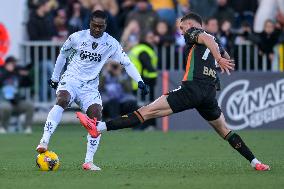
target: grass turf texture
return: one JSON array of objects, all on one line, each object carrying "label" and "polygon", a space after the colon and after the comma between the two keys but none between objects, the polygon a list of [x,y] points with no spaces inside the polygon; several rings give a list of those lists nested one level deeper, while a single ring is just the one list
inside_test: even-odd
[{"label": "grass turf texture", "polygon": [[101,189],[108,188],[153,188],[157,189],[174,188],[203,188],[207,189],[216,188],[258,188],[284,188],[284,148],[283,144],[284,138],[284,131],[247,131],[239,132],[242,137],[260,159],[271,166],[272,170],[268,172],[256,172],[249,166],[248,162],[212,131],[184,132],[170,132],[166,134],[159,132],[144,133],[128,131],[107,133],[102,137],[100,146],[94,162],[102,168],[102,172],[89,172],[81,170],[81,165],[84,159],[86,147],[86,134],[82,127],[65,125],[59,127],[51,140],[50,149],[58,154],[62,165],[57,172],[40,172],[36,166],[35,161],[36,154],[35,148],[40,138],[42,129],[37,127],[35,133],[29,136],[16,134],[0,135],[0,189],[19,188],[42,188],[48,188],[52,189],[61,188],[97,188]]}]

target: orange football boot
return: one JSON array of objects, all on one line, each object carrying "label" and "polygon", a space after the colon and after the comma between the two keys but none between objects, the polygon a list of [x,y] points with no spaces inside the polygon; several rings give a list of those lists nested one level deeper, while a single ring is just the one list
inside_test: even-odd
[{"label": "orange football boot", "polygon": [[257,163],[255,166],[255,170],[260,171],[269,171],[270,169],[270,167],[268,165],[260,163]]},{"label": "orange football boot", "polygon": [[96,126],[97,120],[96,118],[92,119],[90,118],[86,115],[80,112],[76,112],[77,117],[80,121],[81,124],[86,128],[88,132],[93,138],[97,138],[100,134],[98,131]]}]

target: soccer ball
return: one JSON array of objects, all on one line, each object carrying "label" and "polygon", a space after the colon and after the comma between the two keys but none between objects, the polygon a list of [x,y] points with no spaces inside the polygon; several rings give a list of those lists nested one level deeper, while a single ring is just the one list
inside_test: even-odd
[{"label": "soccer ball", "polygon": [[58,170],[60,163],[59,164],[59,159],[56,153],[55,153],[51,151],[46,151],[46,152],[39,154],[36,159],[36,163],[40,170],[45,171],[54,171]]}]

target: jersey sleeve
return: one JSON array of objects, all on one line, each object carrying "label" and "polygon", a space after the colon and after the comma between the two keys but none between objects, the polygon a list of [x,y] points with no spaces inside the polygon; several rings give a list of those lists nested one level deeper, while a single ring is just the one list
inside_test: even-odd
[{"label": "jersey sleeve", "polygon": [[123,50],[120,44],[117,42],[116,44],[114,54],[109,58],[121,64],[125,69],[128,75],[137,82],[142,81],[143,81],[140,74],[139,73],[136,68],[131,62],[129,58],[125,52]]},{"label": "jersey sleeve", "polygon": [[73,34],[71,35],[70,35],[66,41],[64,43],[60,50],[60,54],[64,55],[65,57],[69,57],[68,56],[70,53],[72,49],[73,47],[74,49],[75,39],[75,35]]},{"label": "jersey sleeve", "polygon": [[184,38],[185,36],[185,41],[189,43],[197,43],[198,41],[198,37],[202,32],[203,34],[204,30],[197,28],[193,27],[191,28],[185,33]]},{"label": "jersey sleeve", "polygon": [[129,58],[125,52],[124,53],[123,49],[119,43],[117,43],[119,42],[115,43],[115,47],[114,47],[115,49],[113,54],[112,54],[110,58],[115,61],[119,63],[123,66],[124,66],[124,67],[129,65],[130,63],[131,65],[131,62]]},{"label": "jersey sleeve", "polygon": [[54,69],[51,79],[54,81],[58,82],[59,80],[60,75],[63,68],[66,62],[66,59],[70,54],[72,50],[73,47],[74,49],[74,43],[75,39],[74,38],[74,34],[73,34],[69,36],[69,37],[65,42],[61,48],[60,52],[57,58]]}]

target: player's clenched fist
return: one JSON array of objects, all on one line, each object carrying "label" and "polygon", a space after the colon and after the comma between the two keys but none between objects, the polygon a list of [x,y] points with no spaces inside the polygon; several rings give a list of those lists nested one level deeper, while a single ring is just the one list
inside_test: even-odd
[{"label": "player's clenched fist", "polygon": [[147,95],[149,92],[149,86],[144,83],[145,82],[139,81],[138,84],[138,88],[141,89],[141,94],[143,95]]}]

